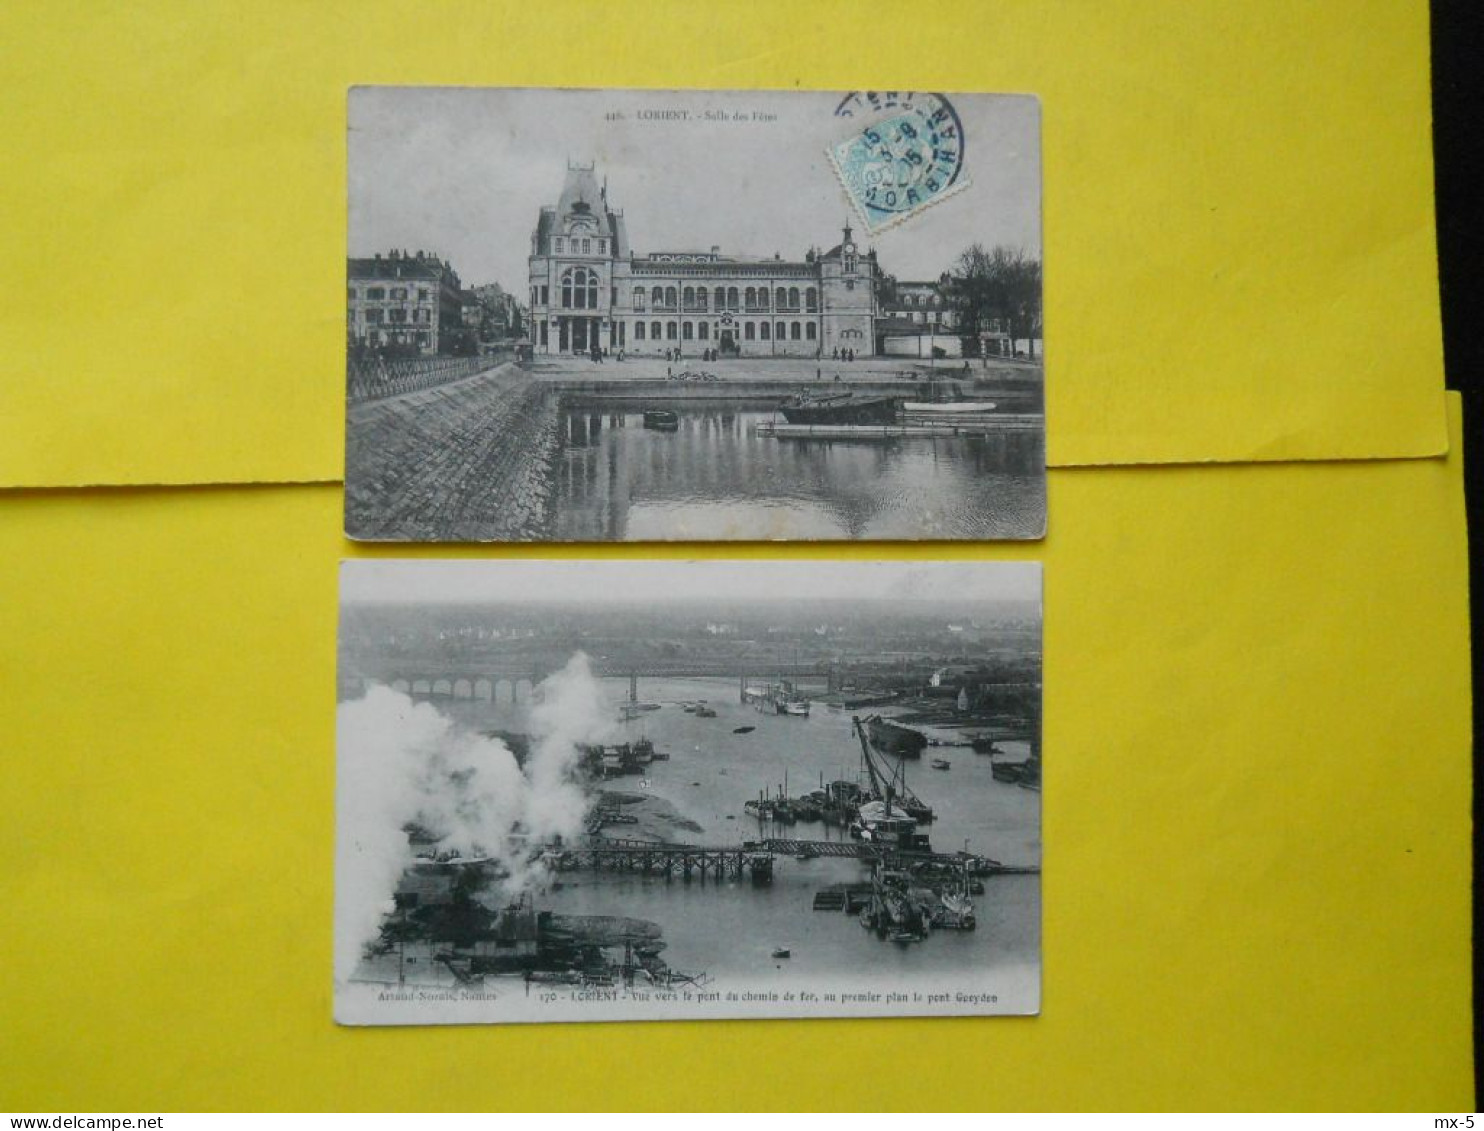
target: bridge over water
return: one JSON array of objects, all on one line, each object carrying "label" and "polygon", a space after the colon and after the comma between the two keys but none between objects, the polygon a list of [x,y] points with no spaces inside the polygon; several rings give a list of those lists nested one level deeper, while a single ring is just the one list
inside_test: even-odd
[{"label": "bridge over water", "polygon": [[[457,661],[383,660],[347,663],[339,676],[341,697],[352,697],[362,694],[375,682],[414,696],[488,701],[493,703],[530,701],[539,683],[565,663],[565,656],[560,659],[516,657],[504,660]],[[822,682],[833,690],[838,667],[828,661],[760,664],[725,660],[635,664],[631,662],[590,659],[592,670],[598,678],[629,678],[631,699],[637,699],[640,679],[736,678],[741,691],[752,677]]]}]

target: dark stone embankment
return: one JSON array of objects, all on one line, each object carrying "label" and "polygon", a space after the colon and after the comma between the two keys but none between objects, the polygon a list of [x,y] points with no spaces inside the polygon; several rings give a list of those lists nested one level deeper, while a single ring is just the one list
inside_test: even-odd
[{"label": "dark stone embankment", "polygon": [[535,540],[548,537],[552,519],[551,465],[558,450],[559,394],[508,363],[452,384],[349,407],[347,425],[346,534],[353,538],[373,540],[437,540],[460,541]]}]

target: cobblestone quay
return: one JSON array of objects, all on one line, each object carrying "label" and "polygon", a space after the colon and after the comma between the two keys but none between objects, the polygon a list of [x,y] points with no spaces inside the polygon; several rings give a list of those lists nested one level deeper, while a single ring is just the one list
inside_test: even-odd
[{"label": "cobblestone quay", "polygon": [[532,540],[547,537],[552,523],[550,466],[558,449],[559,393],[508,363],[450,384],[350,406],[347,419],[346,534],[353,538],[373,540]]}]

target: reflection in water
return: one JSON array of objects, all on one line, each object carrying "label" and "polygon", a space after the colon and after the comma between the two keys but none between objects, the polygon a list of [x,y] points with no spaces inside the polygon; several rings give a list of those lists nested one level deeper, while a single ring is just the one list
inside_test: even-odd
[{"label": "reflection in water", "polygon": [[[542,909],[568,914],[637,916],[661,924],[667,944],[666,958],[677,967],[706,970],[721,988],[799,985],[799,980],[849,972],[878,988],[897,989],[906,978],[935,976],[938,989],[1004,989],[1018,970],[1034,986],[1040,951],[1040,882],[1035,874],[992,878],[974,901],[979,928],[971,932],[938,931],[917,947],[884,943],[849,915],[813,911],[813,893],[829,885],[867,883],[870,870],[858,860],[821,857],[809,860],[779,859],[772,885],[757,889],[745,880],[684,883],[624,874],[573,873],[539,896]],[[843,831],[815,821],[774,827],[745,814],[744,802],[765,789],[775,793],[786,779],[791,794],[807,793],[822,781],[857,777],[860,755],[848,714],[818,705],[808,718],[769,716],[739,702],[736,679],[644,679],[638,694],[664,706],[622,726],[624,741],[646,736],[670,759],[653,765],[643,777],[621,777],[604,784],[606,789],[661,797],[699,827],[676,838],[723,846],[772,835],[823,840],[845,838]],[[907,766],[908,784],[937,814],[928,832],[937,851],[971,850],[1010,864],[1038,865],[1042,856],[1040,794],[994,780],[991,759],[964,748],[946,748],[952,771],[935,773],[924,761]],[[473,729],[528,730],[526,708],[467,701],[440,701],[439,707]],[[679,702],[706,699],[719,716],[711,720],[681,711]],[[606,679],[607,702],[618,703],[629,694],[627,679]],[[793,948],[788,963],[774,961],[771,951],[782,944]],[[1028,752],[1022,743],[1004,743],[1013,758]],[[958,735],[929,729],[927,733],[953,741]],[[733,733],[739,724],[756,728],[745,736]]]},{"label": "reflection in water", "polygon": [[568,408],[563,411],[563,450],[557,468],[556,535],[560,540],[1006,538],[1040,534],[1045,514],[1044,440],[1040,434],[1010,433],[987,437],[914,437],[885,441],[785,440],[757,435],[751,425],[774,417],[769,409],[673,403],[681,422],[674,433],[644,429],[641,411]]}]

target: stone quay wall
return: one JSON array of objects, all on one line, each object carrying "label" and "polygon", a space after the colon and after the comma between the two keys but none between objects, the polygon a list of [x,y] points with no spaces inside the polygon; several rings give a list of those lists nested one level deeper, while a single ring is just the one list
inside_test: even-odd
[{"label": "stone quay wall", "polygon": [[552,466],[559,450],[559,392],[533,380],[509,363],[451,384],[349,407],[347,423],[346,532],[349,537],[368,540],[523,541],[547,538],[552,522]]}]

